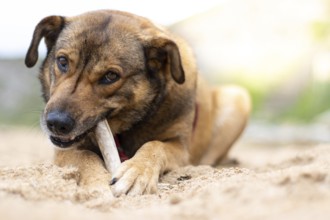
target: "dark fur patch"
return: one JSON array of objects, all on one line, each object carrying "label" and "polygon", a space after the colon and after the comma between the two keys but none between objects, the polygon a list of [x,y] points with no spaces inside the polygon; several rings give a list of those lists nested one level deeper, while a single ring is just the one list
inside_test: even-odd
[{"label": "dark fur patch", "polygon": [[75,83],[74,87],[71,93],[72,94],[76,92],[74,91],[76,91],[79,84],[83,79],[83,73],[81,72],[79,73],[77,74],[79,74],[78,78]]},{"label": "dark fur patch", "polygon": [[[194,98],[190,95],[194,93],[193,91],[184,91],[180,94],[179,98],[174,101],[169,100],[167,94],[171,92],[165,89],[159,93],[151,103],[153,103],[142,113],[145,115],[142,119],[132,126],[129,130],[124,132],[119,136],[121,145],[125,152],[131,158],[141,146],[146,142],[154,140],[154,138],[160,135],[163,131],[167,129],[179,118],[188,114],[192,111],[194,104]],[[137,114],[141,114],[141,112],[137,112]],[[173,138],[180,138],[178,137],[170,137]],[[162,141],[168,141],[166,140],[159,140]]]}]

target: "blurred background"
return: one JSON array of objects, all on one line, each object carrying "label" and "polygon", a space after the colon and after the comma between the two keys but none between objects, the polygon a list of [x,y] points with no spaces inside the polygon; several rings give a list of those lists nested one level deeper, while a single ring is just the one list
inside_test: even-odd
[{"label": "blurred background", "polygon": [[[2,128],[16,126],[38,127],[40,114],[43,108],[39,82],[37,78],[40,62],[32,69],[25,68],[23,60],[31,39],[35,25],[44,17],[50,15],[61,15],[70,16],[97,9],[114,9],[127,11],[147,17],[156,22],[166,26],[186,39],[194,49],[201,72],[210,83],[216,85],[231,83],[242,85],[250,91],[254,105],[251,121],[244,137],[249,140],[273,143],[311,143],[330,142],[330,0],[224,0],[192,1],[112,0],[99,0],[78,2],[61,0],[53,1],[41,1],[33,0],[25,1],[11,0],[0,8],[0,124]],[[41,44],[40,49],[41,58],[45,55],[45,47]]]}]

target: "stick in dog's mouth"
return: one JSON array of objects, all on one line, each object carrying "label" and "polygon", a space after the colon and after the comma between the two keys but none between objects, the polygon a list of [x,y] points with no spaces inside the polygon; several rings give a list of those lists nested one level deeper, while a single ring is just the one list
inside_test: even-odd
[{"label": "stick in dog's mouth", "polygon": [[98,123],[95,130],[95,134],[99,147],[104,159],[106,168],[111,174],[115,173],[115,172],[121,163],[120,159],[116,145],[113,135],[106,119],[104,119]]}]

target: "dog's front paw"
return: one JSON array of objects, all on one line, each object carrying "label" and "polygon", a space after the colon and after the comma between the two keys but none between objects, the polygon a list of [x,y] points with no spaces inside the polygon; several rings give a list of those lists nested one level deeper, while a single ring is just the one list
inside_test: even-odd
[{"label": "dog's front paw", "polygon": [[117,197],[124,194],[133,195],[137,195],[155,193],[157,192],[157,185],[159,177],[160,170],[157,166],[153,166],[150,162],[132,158],[132,159],[126,161],[120,166],[118,170],[113,177],[111,182],[113,194]]}]

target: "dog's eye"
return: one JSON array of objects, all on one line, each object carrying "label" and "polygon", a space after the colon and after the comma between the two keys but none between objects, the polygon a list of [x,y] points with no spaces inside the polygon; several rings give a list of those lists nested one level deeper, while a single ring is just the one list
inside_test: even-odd
[{"label": "dog's eye", "polygon": [[64,73],[68,71],[69,64],[67,58],[63,56],[61,56],[57,58],[57,63],[58,67],[60,70],[60,71],[64,72]]},{"label": "dog's eye", "polygon": [[100,84],[111,84],[117,81],[118,79],[119,81],[120,76],[119,74],[113,71],[110,71],[104,75],[100,80],[100,82],[99,80]]}]

